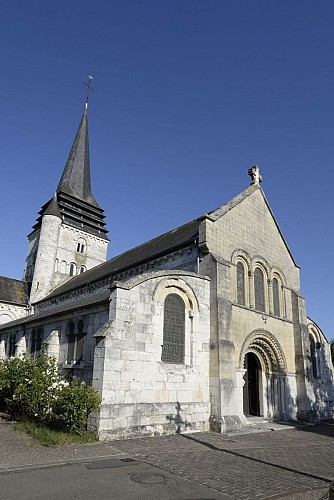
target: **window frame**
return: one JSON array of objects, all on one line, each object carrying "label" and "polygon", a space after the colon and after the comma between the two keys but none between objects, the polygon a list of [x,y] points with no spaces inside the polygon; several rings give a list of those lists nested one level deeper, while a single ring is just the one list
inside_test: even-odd
[{"label": "window frame", "polygon": [[[174,364],[183,365],[185,364],[186,334],[186,305],[182,297],[178,293],[172,292],[167,294],[164,301],[163,309],[164,313],[163,318],[163,341],[161,355],[161,362],[168,364]],[[179,309],[176,313],[181,317],[178,325],[171,317],[173,312],[175,313],[175,306],[178,302]],[[166,337],[171,333],[167,330],[174,327],[174,330],[169,338]],[[175,340],[180,336],[180,340],[176,344]],[[178,348],[178,350],[172,350],[173,346]]]},{"label": "window frame", "polygon": [[81,318],[76,323],[73,321],[69,321],[67,327],[67,344],[65,365],[74,366],[76,367],[82,365],[84,362],[84,350],[86,333],[88,333],[84,331],[84,322]]},{"label": "window frame", "polygon": [[72,262],[71,261],[69,268],[69,275],[72,276],[76,276],[77,274],[77,267],[76,263]]},{"label": "window frame", "polygon": [[[266,313],[267,311],[267,300],[266,293],[267,295],[266,278],[266,274],[267,274],[262,267],[257,264],[254,269],[253,277],[254,283],[254,306],[255,310],[260,312],[262,313]],[[262,281],[262,286],[261,291],[257,286],[257,275],[256,277],[257,271],[261,272],[262,276],[261,283]],[[257,306],[261,303],[258,300],[258,296],[257,291],[259,292],[260,290],[263,300],[263,308]]]},{"label": "window frame", "polygon": [[[247,292],[246,277],[248,274],[245,264],[242,260],[238,260],[236,263],[236,301],[238,305],[245,306],[247,305]],[[239,287],[239,274],[238,269],[239,269],[242,268],[243,272],[242,283],[243,281],[243,287]],[[239,291],[241,291],[243,295],[243,300],[241,303],[239,300]]]},{"label": "window frame", "polygon": [[32,329],[30,337],[30,354],[32,358],[37,359],[39,356],[42,349],[43,341],[44,337],[42,328],[38,327],[40,328],[36,328]]}]

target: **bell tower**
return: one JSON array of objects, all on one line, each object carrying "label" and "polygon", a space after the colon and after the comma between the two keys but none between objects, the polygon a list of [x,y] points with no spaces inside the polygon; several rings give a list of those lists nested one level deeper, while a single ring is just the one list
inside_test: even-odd
[{"label": "bell tower", "polygon": [[41,209],[37,221],[28,237],[29,243],[23,279],[30,283],[30,304],[40,301],[58,286],[72,277],[82,273],[91,268],[106,261],[107,248],[109,240],[107,236],[104,219],[104,212],[95,199],[91,191],[88,131],[88,102],[90,83],[89,79],[86,100],[81,120],[58,186],[54,195]]}]

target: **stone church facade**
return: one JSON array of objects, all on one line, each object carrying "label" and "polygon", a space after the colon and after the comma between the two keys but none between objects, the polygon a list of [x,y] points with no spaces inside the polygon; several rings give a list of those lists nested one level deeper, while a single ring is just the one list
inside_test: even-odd
[{"label": "stone church facade", "polygon": [[225,432],[247,426],[252,416],[288,421],[292,420],[317,421],[334,417],[333,371],[328,342],[318,325],[307,316],[305,299],[300,295],[300,272],[260,186],[261,177],[257,166],[250,169],[251,185],[226,204],[152,240],[106,261],[108,240],[103,211],[91,193],[89,156],[87,103],[56,193],[42,208],[30,234],[23,281],[0,276],[0,357],[20,356],[25,350],[37,357],[43,345],[58,361],[62,371],[83,380],[97,389],[102,397],[101,410],[90,419],[101,440],[143,435],[210,430]]}]

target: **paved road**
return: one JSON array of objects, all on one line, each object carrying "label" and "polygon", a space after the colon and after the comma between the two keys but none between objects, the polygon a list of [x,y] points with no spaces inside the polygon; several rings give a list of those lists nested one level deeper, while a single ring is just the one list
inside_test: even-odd
[{"label": "paved road", "polygon": [[[0,486],[1,498],[26,499],[63,498],[70,493],[73,498],[122,499],[157,499],[164,500],[207,499],[245,500],[266,499],[312,500],[319,499],[327,492],[329,484],[334,478],[334,425],[326,424],[314,427],[303,426],[292,429],[285,426],[260,426],[257,432],[224,436],[213,433],[206,433],[126,440],[57,449],[32,447],[29,437],[15,432],[11,423],[0,421]],[[123,461],[131,457],[135,462]]]}]

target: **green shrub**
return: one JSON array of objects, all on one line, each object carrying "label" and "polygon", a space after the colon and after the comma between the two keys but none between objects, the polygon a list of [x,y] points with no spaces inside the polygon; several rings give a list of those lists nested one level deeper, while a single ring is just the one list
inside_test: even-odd
[{"label": "green shrub", "polygon": [[59,373],[57,364],[54,358],[48,357],[44,352],[36,359],[32,359],[26,354],[19,358],[13,358],[0,361],[0,382],[1,406],[16,418],[33,420],[44,424],[50,427],[71,431],[82,432],[87,428],[88,416],[91,411],[98,410],[101,401],[97,392],[92,388],[75,380],[68,381]]}]

